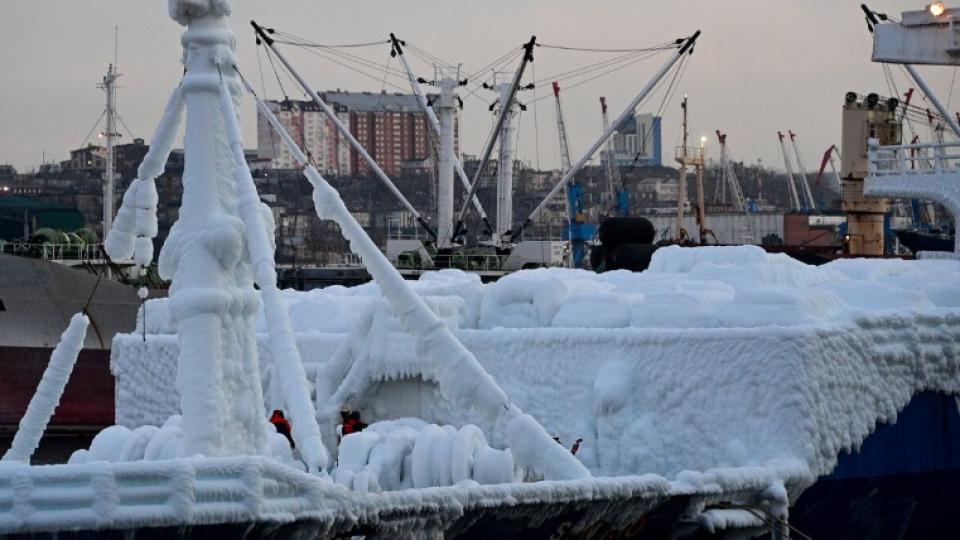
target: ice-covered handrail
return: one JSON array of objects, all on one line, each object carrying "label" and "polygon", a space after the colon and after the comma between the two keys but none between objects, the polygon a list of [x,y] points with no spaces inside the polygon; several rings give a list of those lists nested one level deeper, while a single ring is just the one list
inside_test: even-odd
[{"label": "ice-covered handrail", "polygon": [[158,228],[156,212],[158,197],[154,181],[163,172],[181,124],[184,108],[184,101],[179,85],[173,92],[168,100],[164,113],[158,125],[148,151],[138,169],[138,177],[130,185],[125,193],[113,225],[105,241],[104,247],[107,254],[112,260],[124,260],[133,258],[138,266],[145,267],[153,260],[153,240],[156,236]]},{"label": "ice-covered handrail", "polygon": [[260,286],[268,332],[269,344],[281,383],[283,396],[294,426],[293,435],[301,456],[311,471],[325,470],[328,462],[327,452],[321,441],[320,433],[310,395],[310,388],[291,327],[288,312],[278,289],[274,258],[274,251],[270,244],[263,215],[270,212],[260,201],[248,166],[245,159],[241,134],[231,94],[225,82],[220,82],[220,106],[225,122],[230,148],[236,164],[235,176],[238,193],[237,209],[245,228],[245,241],[250,254],[254,280]]},{"label": "ice-covered handrail", "polygon": [[17,461],[28,462],[39,444],[43,434],[59,402],[83,345],[89,323],[87,316],[80,313],[73,316],[68,326],[51,355],[50,361],[19,425],[10,448],[2,457],[2,461]]},{"label": "ice-covered handrail", "polygon": [[[318,218],[332,220],[338,224],[353,253],[359,255],[404,329],[414,338],[417,354],[424,356],[434,371],[441,394],[447,399],[463,407],[473,407],[493,420],[501,422],[505,427],[506,438],[518,464],[539,471],[545,479],[558,480],[590,477],[589,471],[564,448],[553,440],[539,423],[510,402],[506,394],[441,320],[431,310],[388,260],[351,214],[336,190],[320,175],[266,105],[255,93],[251,85],[240,75],[241,81],[256,101],[258,108],[300,163],[304,163],[303,173],[314,188],[313,198]],[[317,396],[317,403],[322,401],[323,396]]]}]

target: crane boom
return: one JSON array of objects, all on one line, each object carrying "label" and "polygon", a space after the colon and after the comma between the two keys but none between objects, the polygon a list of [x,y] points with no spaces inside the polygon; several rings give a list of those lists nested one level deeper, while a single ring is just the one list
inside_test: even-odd
[{"label": "crane boom", "polygon": [[514,238],[520,234],[524,228],[530,225],[540,214],[549,202],[560,192],[573,176],[580,171],[616,129],[634,112],[636,108],[653,90],[659,82],[684,55],[692,51],[693,47],[701,33],[698,29],[692,36],[678,41],[679,48],[652,78],[636,97],[632,100],[621,114],[603,133],[600,137],[574,165],[563,176],[555,186],[520,225],[519,229],[511,234]]},{"label": "crane boom", "polygon": [[250,21],[258,37],[272,51],[317,106],[322,110],[329,120],[362,158],[377,177],[429,235],[436,241],[437,235],[435,230],[400,191],[386,173],[355,137],[334,111],[319,95],[275,46],[274,40],[268,34],[266,30],[255,22]]},{"label": "crane boom", "polygon": [[552,84],[555,98],[559,141],[559,145],[561,156],[561,168],[564,173],[571,167],[568,141],[562,111],[560,97],[560,88],[558,82],[554,81]]},{"label": "crane boom", "polygon": [[[607,139],[605,151],[605,171],[607,178],[607,195],[612,206],[616,206],[617,202],[617,193],[621,191],[622,185],[619,168],[616,163],[616,154],[612,137]],[[600,99],[602,115],[602,127],[605,132],[609,127],[609,119],[606,98],[601,95]]]},{"label": "crane boom", "polygon": [[785,142],[785,138],[782,132],[778,132],[778,135],[781,147],[782,154],[788,178],[788,185],[792,208],[795,210],[800,210],[802,209],[796,189],[793,170],[792,166],[790,162]]},{"label": "crane boom", "polygon": [[[392,53],[399,57],[401,63],[408,77],[412,89],[422,110],[426,115],[429,123],[437,136],[441,136],[441,128],[439,120],[433,109],[428,103],[426,96],[421,86],[420,80],[416,78],[404,54],[402,46],[403,42],[391,32],[390,37],[392,44]],[[469,190],[470,182],[463,168],[460,160],[454,155],[453,162],[455,171],[465,190]],[[474,196],[471,201],[483,221],[488,233],[493,231],[488,218],[478,198]]]},{"label": "crane boom", "polygon": [[792,146],[794,150],[794,156],[796,160],[800,174],[801,180],[800,184],[804,191],[804,196],[806,197],[808,210],[816,211],[816,206],[808,180],[809,176],[803,164],[800,152],[795,139],[795,133],[791,131],[788,131]]},{"label": "crane boom", "polygon": [[735,208],[739,212],[747,212],[748,210],[745,198],[742,192],[741,186],[737,177],[728,153],[727,141],[727,134],[723,133],[717,130],[721,151],[721,168],[725,188],[732,195]]},{"label": "crane boom", "polygon": [[[512,106],[503,106],[491,131],[484,146],[477,168],[462,206],[457,216],[455,228],[455,234],[459,234],[462,230],[464,218],[469,207],[469,202],[475,194],[495,144],[500,135],[506,119],[511,115]],[[533,50],[536,43],[536,36],[532,36],[528,42],[523,45],[524,53],[515,74],[508,92],[502,102],[509,105],[513,103],[520,85],[523,74],[528,63],[533,61]]]}]

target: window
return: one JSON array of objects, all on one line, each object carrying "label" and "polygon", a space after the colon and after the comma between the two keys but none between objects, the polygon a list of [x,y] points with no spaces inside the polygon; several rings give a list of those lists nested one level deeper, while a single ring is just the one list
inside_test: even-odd
[{"label": "window", "polygon": [[2,299],[0,299],[0,311],[6,311],[5,307],[2,301]]}]

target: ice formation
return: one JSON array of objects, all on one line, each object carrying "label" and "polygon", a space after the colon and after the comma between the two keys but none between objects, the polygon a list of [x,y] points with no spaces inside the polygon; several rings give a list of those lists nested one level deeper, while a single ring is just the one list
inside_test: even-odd
[{"label": "ice formation", "polygon": [[227,84],[228,78],[220,83],[220,109],[225,121],[230,147],[234,158],[238,196],[237,209],[245,229],[246,247],[250,257],[254,280],[260,288],[274,365],[286,407],[298,429],[292,433],[303,459],[310,471],[326,470],[328,458],[327,452],[321,441],[316,415],[299,351],[296,346],[286,306],[281,299],[277,284],[274,257],[274,230],[272,213],[259,199],[251,174],[245,159],[241,133],[233,97]]},{"label": "ice formation", "polygon": [[28,462],[39,444],[43,434],[59,402],[84,342],[89,323],[86,315],[78,313],[72,317],[68,326],[51,355],[50,361],[20,423],[11,445],[3,456],[2,461],[17,461]]},{"label": "ice formation", "polygon": [[[577,456],[595,475],[612,476],[653,473],[676,479],[683,471],[767,466],[774,471],[802,471],[808,482],[832,470],[839,453],[857,448],[879,423],[892,422],[914,395],[927,389],[952,393],[960,389],[960,360],[955,344],[960,337],[960,263],[953,261],[841,260],[816,268],[750,247],[729,248],[668,248],[657,251],[650,272],[594,274],[578,270],[546,269],[516,272],[495,283],[482,284],[477,276],[451,270],[427,274],[411,286],[516,403],[569,446],[577,437],[585,440]],[[493,446],[507,446],[502,425],[439,401],[436,381],[427,377],[424,361],[388,305],[381,302],[378,284],[283,293],[308,374],[323,385],[351,342],[370,350],[369,377],[377,382],[350,405],[362,409],[368,422],[414,415],[431,423],[480,426]],[[135,336],[116,338],[113,367],[118,379],[118,422],[133,425],[170,414],[169,397],[140,387],[143,380],[169,380],[171,373],[158,371],[176,352],[164,300],[151,300],[147,347]],[[267,401],[271,401],[270,355],[260,337]]]},{"label": "ice formation", "polygon": [[345,436],[339,446],[337,467],[330,473],[335,482],[358,491],[365,492],[448,486],[458,484],[503,484],[521,480],[510,449],[502,450],[491,448],[481,430],[476,426],[468,424],[458,429],[452,426],[437,426],[412,417],[374,423],[363,431]]},{"label": "ice formation", "polygon": [[125,193],[114,223],[104,243],[104,248],[109,257],[116,261],[133,258],[138,266],[147,267],[153,259],[153,239],[157,234],[157,219],[156,208],[158,200],[155,183],[155,179],[163,172],[180,126],[184,108],[184,102],[180,86],[174,91],[169,99],[148,151],[138,169],[137,178],[133,180]]},{"label": "ice formation", "polygon": [[[590,477],[590,473],[581,463],[565,452],[558,452],[552,439],[536,421],[517,407],[444,323],[414,291],[366,233],[349,211],[337,192],[322,177],[292,140],[269,109],[257,98],[258,107],[281,137],[297,160],[304,164],[303,173],[314,188],[313,199],[318,217],[337,222],[353,253],[359,256],[378,285],[383,297],[405,332],[413,340],[423,376],[437,380],[440,396],[460,408],[473,408],[488,419],[505,425],[507,446],[530,449],[513,455],[520,465],[540,472],[546,479],[561,480]],[[358,331],[353,343],[345,344],[340,359],[326,372],[321,374],[316,389],[320,417],[331,417],[338,406],[340,386],[356,393],[361,390],[371,357],[368,346],[373,341]],[[244,81],[252,96],[253,89]]]},{"label": "ice formation", "polygon": [[235,39],[225,17],[230,11],[225,1],[170,1],[170,15],[188,27],[182,38],[186,71],[177,99],[182,99],[186,110],[184,189],[180,218],[173,227],[159,257],[159,275],[173,282],[170,291],[171,313],[178,329],[179,352],[176,385],[179,392],[182,436],[180,455],[266,454],[268,450],[268,425],[262,410],[262,396],[254,331],[254,317],[260,306],[253,285],[253,272],[250,254],[243,241],[251,232],[237,215],[238,196],[235,165],[227,134],[226,120],[220,109],[220,84],[237,87],[232,70],[222,70],[220,66],[234,66]]}]

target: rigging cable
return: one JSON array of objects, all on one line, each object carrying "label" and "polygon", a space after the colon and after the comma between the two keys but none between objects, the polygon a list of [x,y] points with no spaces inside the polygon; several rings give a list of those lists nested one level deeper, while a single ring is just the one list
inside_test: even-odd
[{"label": "rigging cable", "polygon": [[[631,66],[634,64],[651,57],[654,53],[647,56],[635,58],[628,62],[613,67],[607,70],[588,78],[566,86],[564,90],[568,91],[603,77]],[[537,99],[542,100],[551,96],[548,94]],[[563,78],[558,79],[548,79],[551,80],[563,80]]]},{"label": "rigging cable", "polygon": [[85,137],[80,147],[81,148],[85,147],[89,140],[92,134],[97,128],[100,122],[103,118],[106,113],[106,108],[101,113],[98,118],[95,122],[93,126]]},{"label": "rigging cable", "polygon": [[533,107],[535,144],[535,153],[537,166],[537,170],[540,171],[540,155],[539,134],[538,111],[538,107],[536,93],[536,87],[537,79],[535,69],[535,64],[531,64],[532,77],[534,86],[533,87],[533,100],[531,104]]},{"label": "rigging cable", "polygon": [[[265,80],[261,56],[261,47],[256,47],[259,73],[261,85],[261,92],[265,97],[267,94],[265,84]],[[268,130],[273,158],[276,159],[278,156],[276,145],[276,136],[273,130]]]}]

